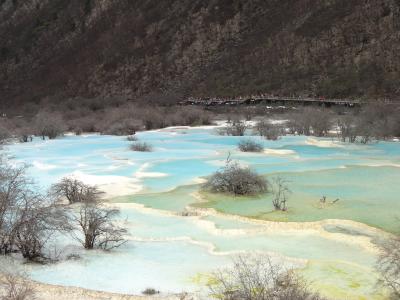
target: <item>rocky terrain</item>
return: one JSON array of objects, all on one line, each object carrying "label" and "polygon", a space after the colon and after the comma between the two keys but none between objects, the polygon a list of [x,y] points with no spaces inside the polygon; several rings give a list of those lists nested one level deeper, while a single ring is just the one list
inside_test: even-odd
[{"label": "rocky terrain", "polygon": [[67,97],[121,96],[132,100],[147,95],[168,101],[191,95],[234,95],[258,92],[270,92],[288,95],[310,95],[330,97],[359,96],[373,98],[397,98],[400,93],[400,0],[167,0],[163,1],[149,0],[136,1],[122,0],[0,0],[0,103],[16,104],[41,101],[45,98],[50,101],[61,101]]}]

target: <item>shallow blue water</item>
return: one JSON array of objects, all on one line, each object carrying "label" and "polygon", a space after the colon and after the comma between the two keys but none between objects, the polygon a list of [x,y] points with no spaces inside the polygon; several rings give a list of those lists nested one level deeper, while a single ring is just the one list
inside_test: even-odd
[{"label": "shallow blue water", "polygon": [[[293,199],[287,218],[297,221],[304,221],[306,216],[315,215],[317,219],[348,218],[386,229],[393,225],[394,213],[400,210],[400,204],[396,197],[400,192],[400,188],[396,183],[400,177],[400,143],[384,142],[367,145],[349,145],[333,143],[331,139],[311,139],[301,136],[287,136],[277,141],[266,141],[258,137],[251,137],[264,144],[267,153],[242,153],[237,150],[237,144],[243,137],[218,136],[214,129],[194,128],[182,128],[138,133],[139,140],[152,144],[154,151],[147,153],[134,152],[129,149],[130,142],[123,137],[93,135],[83,136],[69,136],[51,141],[43,141],[36,139],[32,143],[9,145],[2,151],[10,157],[12,162],[30,164],[29,173],[43,190],[63,177],[78,172],[99,179],[111,176],[135,180],[135,184],[142,187],[141,196],[124,197],[123,202],[134,201],[143,197],[142,203],[148,206],[171,211],[180,211],[194,199],[188,195],[198,188],[192,187],[167,194],[158,194],[181,186],[195,183],[198,179],[209,175],[224,165],[227,156],[266,175],[279,174],[292,181]],[[32,267],[32,275],[35,279],[46,282],[119,292],[138,292],[149,286],[168,291],[192,290],[196,288],[188,279],[200,272],[208,272],[221,265],[226,265],[229,259],[222,254],[234,251],[264,251],[292,258],[321,263],[336,261],[353,264],[355,268],[372,268],[376,257],[362,245],[344,241],[330,226],[326,236],[317,231],[294,230],[290,231],[247,233],[228,232],[231,230],[254,230],[260,226],[232,219],[225,219],[214,216],[204,217],[203,222],[197,218],[186,218],[142,211],[142,209],[128,206],[123,208],[121,220],[126,220],[133,240],[113,254],[82,253],[83,261],[65,262],[52,266]],[[232,213],[245,215],[270,214],[270,198],[262,197],[257,200],[232,202],[231,198],[216,204],[216,208]],[[315,208],[321,195],[326,195],[330,200],[340,196],[341,201],[334,207],[325,209]],[[80,276],[70,276],[70,271]],[[349,234],[350,241],[354,238]]]}]

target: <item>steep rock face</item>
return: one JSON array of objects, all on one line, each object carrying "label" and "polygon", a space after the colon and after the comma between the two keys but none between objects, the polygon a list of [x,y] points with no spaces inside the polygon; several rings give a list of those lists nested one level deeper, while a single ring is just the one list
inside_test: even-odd
[{"label": "steep rock face", "polygon": [[131,98],[151,93],[167,93],[179,95],[231,95],[263,91],[285,94],[309,94],[336,97],[348,96],[395,97],[400,93],[400,0],[146,0],[0,0],[0,100],[4,102],[37,101],[46,96],[94,96],[122,95]]}]

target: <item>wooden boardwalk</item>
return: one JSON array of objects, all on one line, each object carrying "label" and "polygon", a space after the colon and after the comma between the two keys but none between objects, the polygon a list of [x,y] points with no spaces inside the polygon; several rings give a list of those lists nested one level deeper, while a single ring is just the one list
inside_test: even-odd
[{"label": "wooden boardwalk", "polygon": [[274,104],[286,106],[287,105],[312,105],[339,106],[343,106],[352,107],[361,105],[363,103],[361,100],[353,99],[335,99],[315,98],[293,97],[262,96],[253,96],[251,97],[225,98],[189,98],[185,100],[180,102],[181,105],[193,105],[210,106],[233,105],[241,105]]}]

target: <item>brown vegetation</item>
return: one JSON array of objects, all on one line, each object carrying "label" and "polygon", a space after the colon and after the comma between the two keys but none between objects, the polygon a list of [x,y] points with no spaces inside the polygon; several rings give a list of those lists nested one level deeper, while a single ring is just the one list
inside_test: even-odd
[{"label": "brown vegetation", "polygon": [[275,209],[276,210],[287,211],[288,207],[287,208],[287,203],[289,196],[291,193],[291,191],[288,186],[288,182],[284,179],[280,177],[275,177],[270,181],[270,185],[269,187],[272,194],[272,202]]},{"label": "brown vegetation", "polygon": [[238,145],[239,150],[243,152],[261,152],[265,149],[264,148],[262,144],[250,139],[244,139],[246,140],[241,140]]},{"label": "brown vegetation", "polygon": [[245,121],[243,121],[239,119],[235,119],[231,121],[224,127],[220,128],[219,128],[218,132],[220,135],[237,136],[244,136],[248,127]]},{"label": "brown vegetation", "polygon": [[153,149],[152,145],[148,144],[150,143],[142,142],[136,142],[129,146],[132,151],[143,152],[151,152]]},{"label": "brown vegetation", "polygon": [[83,182],[74,178],[64,177],[59,183],[53,184],[50,190],[51,194],[58,199],[66,198],[70,204],[78,203],[83,202],[89,201],[92,199],[96,198],[102,194],[97,187],[84,184]]},{"label": "brown vegetation", "polygon": [[1,161],[0,170],[0,254],[7,255],[15,251],[20,252],[23,257],[28,260],[33,261],[53,259],[44,253],[45,246],[54,234],[59,231],[68,230],[66,223],[66,218],[62,211],[54,203],[51,199],[47,199],[37,192],[30,179],[25,176],[25,167],[14,168]]},{"label": "brown vegetation", "polygon": [[[22,273],[15,270],[9,270],[13,265],[13,263],[6,260],[0,265],[0,300],[35,300],[36,298],[35,291],[31,283],[26,279],[26,275]],[[8,265],[4,265],[7,263]]]},{"label": "brown vegetation", "polygon": [[320,137],[325,136],[329,133],[328,132],[332,125],[332,115],[330,111],[326,109],[322,109],[314,107],[307,107],[297,112],[294,113],[289,116],[289,129],[292,134],[307,135],[307,136],[312,135]]},{"label": "brown vegetation", "polygon": [[378,262],[377,268],[381,275],[381,284],[387,288],[391,291],[391,299],[400,299],[400,236],[395,236],[390,238],[381,245],[381,253]]},{"label": "brown vegetation", "polygon": [[297,275],[294,270],[285,269],[281,263],[276,263],[272,262],[271,258],[265,255],[254,256],[247,256],[241,255],[236,258],[231,268],[220,270],[213,274],[213,279],[209,285],[210,293],[210,297],[214,299],[231,300],[320,300],[324,299],[316,293],[312,292],[305,281]]},{"label": "brown vegetation", "polygon": [[216,172],[209,177],[207,183],[204,184],[203,189],[215,193],[227,193],[240,196],[260,194],[266,192],[268,187],[266,179],[263,176],[259,175],[247,167],[242,167],[235,162],[232,162],[228,156],[226,164],[222,169]]},{"label": "brown vegetation", "polygon": [[258,121],[254,129],[255,132],[259,135],[263,137],[268,140],[278,140],[280,136],[285,135],[285,133],[284,129],[280,128],[265,121]]}]

